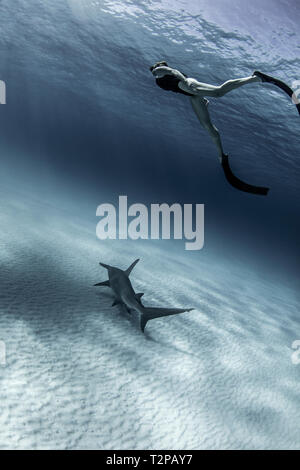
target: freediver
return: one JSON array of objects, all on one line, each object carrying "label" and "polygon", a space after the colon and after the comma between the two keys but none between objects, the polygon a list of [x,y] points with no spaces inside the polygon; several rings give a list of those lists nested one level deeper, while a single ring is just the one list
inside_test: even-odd
[{"label": "freediver", "polygon": [[[214,97],[218,98],[223,96],[229,92],[250,83],[257,83],[268,82],[277,86],[286,92],[292,98],[293,92],[285,83],[273,77],[271,77],[256,70],[252,76],[229,80],[218,86],[200,82],[193,78],[189,78],[183,73],[169,66],[166,61],[160,61],[151,66],[150,70],[156,79],[156,83],[160,88],[189,96],[192,107],[198,119],[203,127],[207,130],[218,149],[220,162],[223,168],[225,176],[229,183],[236,188],[242,191],[262,195],[267,195],[269,188],[250,185],[242,181],[233,174],[229,165],[228,156],[224,153],[221,138],[218,130],[211,121],[208,109],[209,102],[205,97]],[[300,104],[296,104],[297,108],[300,115]]]}]

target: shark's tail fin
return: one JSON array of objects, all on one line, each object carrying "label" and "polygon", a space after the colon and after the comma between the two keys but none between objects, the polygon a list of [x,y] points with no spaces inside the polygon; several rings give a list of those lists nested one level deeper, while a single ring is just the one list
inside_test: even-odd
[{"label": "shark's tail fin", "polygon": [[182,309],[176,308],[150,308],[145,307],[142,312],[141,314],[140,321],[140,326],[142,331],[144,332],[145,327],[148,321],[153,319],[162,317],[172,315],[178,314],[191,311],[195,309],[191,308]]}]

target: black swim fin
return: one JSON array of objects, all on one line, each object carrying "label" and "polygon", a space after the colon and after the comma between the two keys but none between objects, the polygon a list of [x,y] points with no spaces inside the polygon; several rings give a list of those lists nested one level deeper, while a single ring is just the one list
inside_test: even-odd
[{"label": "black swim fin", "polygon": [[[287,93],[290,98],[292,98],[294,94],[294,92],[287,84],[282,81],[271,76],[270,76],[258,71],[254,71],[253,75],[261,78],[262,82],[272,83],[281,89],[286,93]],[[296,104],[297,103],[294,103],[297,109],[299,114],[300,114],[300,103]]]},{"label": "black swim fin", "polygon": [[224,173],[227,180],[233,187],[240,190],[244,192],[260,195],[267,195],[269,188],[251,185],[242,181],[233,174],[231,169],[229,165],[228,156],[228,155],[223,154],[222,157],[222,162],[221,162]]}]

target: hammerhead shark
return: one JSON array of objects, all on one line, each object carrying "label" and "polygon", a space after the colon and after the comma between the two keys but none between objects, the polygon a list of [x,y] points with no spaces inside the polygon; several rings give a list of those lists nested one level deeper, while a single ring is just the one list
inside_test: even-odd
[{"label": "hammerhead shark", "polygon": [[140,327],[143,333],[148,321],[156,318],[188,312],[193,310],[193,308],[184,309],[174,308],[161,308],[145,307],[140,300],[144,293],[135,293],[129,278],[131,272],[140,259],[137,259],[124,271],[118,268],[102,263],[98,263],[108,270],[108,280],[96,284],[93,286],[106,286],[111,288],[115,295],[115,299],[112,305],[113,306],[120,304],[124,306],[128,313],[134,313],[138,314]]}]

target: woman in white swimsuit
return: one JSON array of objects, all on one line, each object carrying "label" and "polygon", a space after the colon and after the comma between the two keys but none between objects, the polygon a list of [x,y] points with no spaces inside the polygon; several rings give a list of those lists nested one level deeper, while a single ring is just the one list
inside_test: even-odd
[{"label": "woman in white swimsuit", "polygon": [[[224,154],[221,138],[218,130],[211,121],[208,109],[208,101],[205,97],[214,97],[218,98],[223,96],[229,92],[250,83],[263,82],[268,82],[278,86],[291,96],[293,92],[284,82],[257,71],[254,72],[252,76],[225,81],[221,86],[216,86],[200,82],[193,78],[190,78],[181,72],[168,66],[167,62],[162,61],[156,63],[149,68],[156,79],[156,83],[160,88],[189,96],[194,111],[202,126],[207,130],[217,147],[220,161],[222,165],[225,175],[230,184],[236,188],[243,191],[261,195],[266,195],[268,192],[268,188],[253,186],[241,181],[232,172],[228,160],[228,155]],[[300,114],[299,104],[297,108]]]}]

